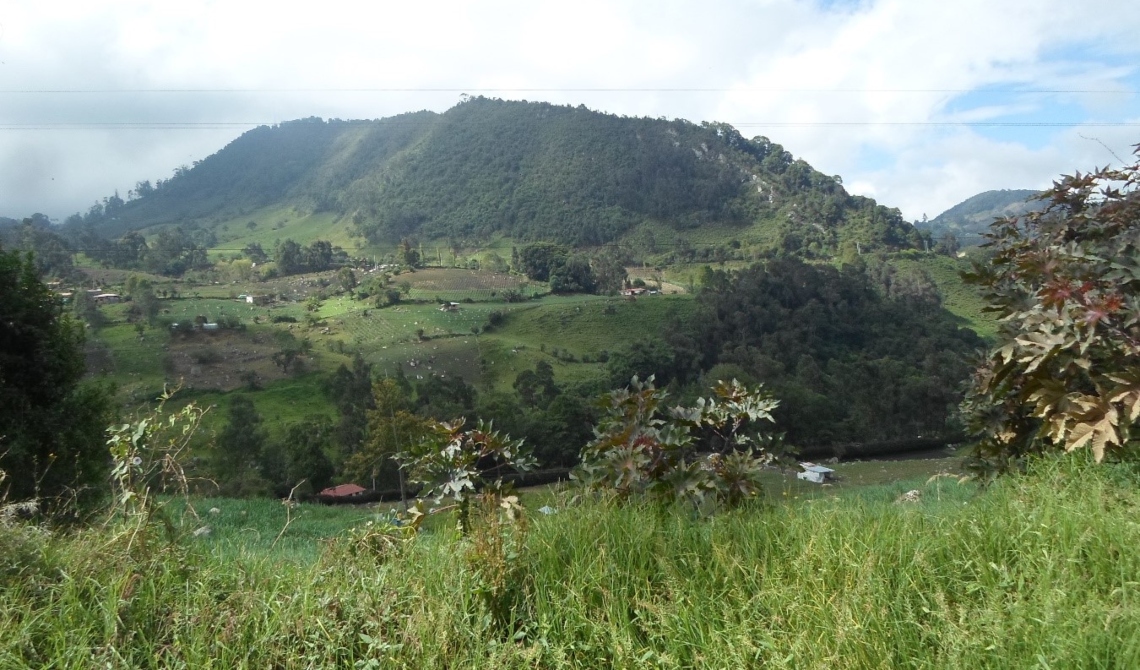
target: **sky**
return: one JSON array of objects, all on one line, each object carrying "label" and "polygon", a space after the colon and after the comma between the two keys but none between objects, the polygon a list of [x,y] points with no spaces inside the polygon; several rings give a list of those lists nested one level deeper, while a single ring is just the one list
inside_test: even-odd
[{"label": "sky", "polygon": [[581,0],[572,3],[537,0],[314,2],[82,0],[0,0],[0,216],[19,218],[39,211],[59,220],[117,191],[124,198],[138,181],[168,178],[175,168],[204,159],[253,126],[312,116],[347,119],[378,118],[415,110],[445,111],[465,94],[579,105],[614,114],[732,123],[746,137],[766,136],[826,174],[840,175],[847,189],[901,210],[910,221],[933,216],[981,190],[1046,187],[1059,175],[1132,161],[1140,130],[1140,3],[1129,0],[701,0]]}]

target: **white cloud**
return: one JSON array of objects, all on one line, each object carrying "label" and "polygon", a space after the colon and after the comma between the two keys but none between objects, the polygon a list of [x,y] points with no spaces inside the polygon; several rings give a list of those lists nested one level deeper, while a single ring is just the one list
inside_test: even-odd
[{"label": "white cloud", "polygon": [[[735,122],[746,136],[764,134],[829,174],[841,174],[851,191],[870,194],[912,218],[933,213],[983,189],[1042,186],[1059,173],[1103,161],[1104,148],[1065,129],[1042,130],[1035,136],[920,124],[968,120],[1049,119],[1062,112],[1110,122],[1140,117],[1135,94],[1059,95],[993,93],[994,88],[1136,90],[1140,76],[1132,64],[1140,53],[1140,4],[1105,0],[1077,4],[1060,0],[944,1],[882,0],[832,7],[797,0],[645,1],[558,3],[489,0],[485,2],[371,3],[330,0],[315,5],[248,1],[157,3],[142,0],[33,2],[0,1],[0,125],[112,122],[273,122],[314,115],[370,119],[425,108],[441,111],[458,101],[460,91],[497,88],[490,95],[577,104],[615,113]],[[155,179],[219,149],[241,130],[32,131],[0,129],[0,215],[19,216],[38,209],[60,217],[141,179]],[[245,93],[26,94],[27,90],[250,89]],[[1137,128],[1087,128],[1121,155],[1138,139]],[[297,89],[409,89],[405,91],[314,93]]]}]

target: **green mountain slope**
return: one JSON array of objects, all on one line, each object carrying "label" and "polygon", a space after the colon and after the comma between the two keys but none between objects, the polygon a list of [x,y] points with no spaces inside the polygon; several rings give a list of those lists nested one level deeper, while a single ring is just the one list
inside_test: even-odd
[{"label": "green mountain slope", "polygon": [[984,192],[971,197],[943,212],[933,219],[923,224],[919,224],[918,228],[929,230],[933,238],[937,240],[948,234],[955,236],[962,245],[973,245],[979,243],[981,234],[987,231],[995,218],[1021,215],[1039,207],[1039,202],[1031,200],[1039,191],[1021,189],[1019,190],[993,190]]},{"label": "green mountain slope", "polygon": [[554,241],[579,247],[603,245],[647,230],[684,237],[700,230],[716,230],[715,242],[735,242],[733,249],[825,256],[872,248],[920,247],[919,233],[894,210],[846,193],[838,178],[824,175],[765,138],[745,139],[729,125],[614,116],[567,106],[473,98],[441,114],[422,112],[371,121],[303,120],[250,130],[215,154],[157,184],[141,183],[126,203],[116,197],[69,221],[73,226],[86,223],[107,238],[161,224],[211,228],[259,209],[288,207],[301,216],[324,212],[352,224],[363,242],[384,246],[405,237],[482,243],[495,238]]}]

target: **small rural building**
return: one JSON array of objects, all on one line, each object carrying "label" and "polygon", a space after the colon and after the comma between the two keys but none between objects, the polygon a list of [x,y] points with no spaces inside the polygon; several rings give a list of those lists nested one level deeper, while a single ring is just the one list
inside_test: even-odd
[{"label": "small rural building", "polygon": [[629,288],[621,290],[621,295],[629,297],[639,296],[646,292],[646,288]]},{"label": "small rural building", "polygon": [[331,487],[324,489],[318,494],[320,498],[327,499],[331,501],[342,502],[352,501],[362,497],[369,491],[365,488],[353,483],[348,483]]},{"label": "small rural building", "polygon": [[245,300],[247,304],[259,305],[266,305],[273,302],[272,297],[267,295],[246,295]]},{"label": "small rural building", "polygon": [[799,464],[803,468],[802,472],[797,473],[797,478],[803,480],[821,484],[834,479],[834,470],[823,466],[808,462],[804,462]]},{"label": "small rural building", "polygon": [[458,311],[460,307],[460,303],[453,302],[442,303],[439,309],[445,312],[453,312]]},{"label": "small rural building", "polygon": [[113,304],[121,302],[122,299],[120,295],[115,293],[100,293],[94,296],[94,299],[97,304]]}]

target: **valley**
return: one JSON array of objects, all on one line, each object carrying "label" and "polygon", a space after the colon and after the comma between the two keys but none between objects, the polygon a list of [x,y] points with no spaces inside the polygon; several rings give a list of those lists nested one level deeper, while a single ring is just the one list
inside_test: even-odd
[{"label": "valley", "polygon": [[305,8],[254,2],[7,2],[0,27],[0,670],[720,669],[1138,669],[1140,661],[1140,68],[1135,67],[1140,3],[819,1],[680,3],[323,3]]}]

